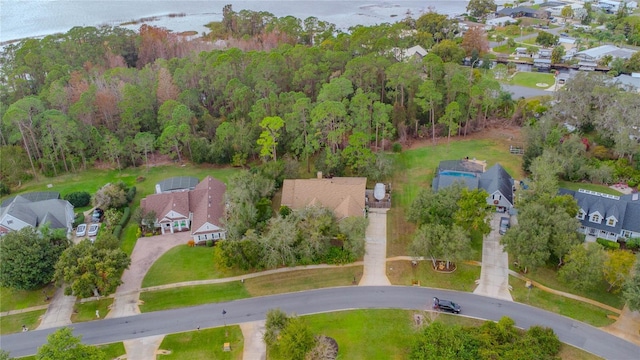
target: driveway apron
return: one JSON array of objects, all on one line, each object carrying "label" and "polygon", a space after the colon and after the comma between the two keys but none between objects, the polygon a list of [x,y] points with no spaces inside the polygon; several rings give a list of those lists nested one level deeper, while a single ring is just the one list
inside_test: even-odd
[{"label": "driveway apron", "polygon": [[500,243],[499,225],[501,217],[509,215],[495,213],[491,220],[491,232],[483,239],[483,249],[481,275],[479,283],[477,287],[474,291],[475,294],[487,296],[504,300],[513,301],[512,297],[509,290],[508,254],[504,252],[503,247]]},{"label": "driveway apron", "polygon": [[366,241],[365,247],[364,266],[363,276],[358,284],[362,286],[376,286],[391,285],[386,275],[386,245],[387,223],[387,209],[370,209],[368,214],[369,222],[365,235]]}]

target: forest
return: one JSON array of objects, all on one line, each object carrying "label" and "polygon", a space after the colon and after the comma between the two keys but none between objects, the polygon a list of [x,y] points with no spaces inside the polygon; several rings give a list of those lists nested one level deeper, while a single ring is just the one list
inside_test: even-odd
[{"label": "forest", "polygon": [[[489,118],[511,116],[515,103],[486,69],[461,67],[464,56],[479,57],[487,50],[485,41],[472,41],[484,35],[478,31],[470,31],[456,41],[457,25],[445,16],[431,12],[416,19],[408,18],[395,24],[352,28],[350,33],[336,32],[333,25],[315,19],[277,18],[267,12],[235,11],[225,6],[223,22],[210,24],[211,33],[195,38],[144,25],[136,32],[114,27],[76,27],[67,32],[5,46],[1,53],[0,100],[2,160],[1,177],[4,192],[30,178],[78,171],[98,164],[119,169],[147,164],[150,154],[161,153],[178,162],[246,165],[253,161],[287,158],[305,162],[328,174],[370,174],[383,150],[390,149],[395,142],[404,143],[416,138],[465,134],[483,126]],[[426,58],[407,61],[396,61],[394,49],[404,49],[418,44],[431,49]],[[218,49],[222,40],[227,49]]]}]

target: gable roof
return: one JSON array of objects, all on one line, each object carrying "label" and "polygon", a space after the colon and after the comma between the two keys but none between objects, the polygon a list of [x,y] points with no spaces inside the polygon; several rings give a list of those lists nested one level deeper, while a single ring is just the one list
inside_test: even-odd
[{"label": "gable roof", "polygon": [[208,175],[205,179],[196,186],[195,190],[189,192],[189,198],[190,210],[193,214],[192,225],[192,233],[196,233],[204,224],[211,224],[222,228],[222,220],[224,213],[224,195],[226,191],[226,185],[220,181]]},{"label": "gable roof", "polygon": [[73,210],[73,206],[66,200],[59,199],[59,193],[55,192],[38,192],[18,195],[3,202],[0,208],[0,222],[4,223],[4,226],[13,230],[18,230],[22,228],[5,222],[5,217],[10,216],[19,220],[28,226],[36,228],[48,222],[51,229],[65,229],[69,231],[73,220],[72,216]]},{"label": "gable roof", "polygon": [[499,163],[497,163],[484,173],[480,175],[479,187],[492,194],[498,191],[513,205],[513,179]]},{"label": "gable roof", "polygon": [[[170,220],[177,219],[188,218],[192,213],[191,226],[192,234],[205,224],[209,223],[218,227],[222,227],[222,219],[224,212],[224,194],[226,190],[226,185],[220,181],[208,175],[191,190],[152,194],[141,200],[141,207],[146,213],[154,211],[158,220],[166,218]],[[171,215],[172,211],[182,216],[176,217]],[[184,177],[183,179],[194,179],[192,178]]]},{"label": "gable roof", "polygon": [[576,55],[583,55],[589,58],[599,59],[607,55],[611,55],[612,57],[617,58],[629,59],[636,51],[624,48],[620,48],[616,46],[612,45],[603,45],[597,47],[577,52]]},{"label": "gable roof", "polygon": [[362,177],[336,177],[329,179],[284,179],[281,204],[289,207],[293,209],[301,209],[309,205],[320,205],[330,209],[335,213],[338,219],[340,219],[351,216],[363,216],[365,207],[366,178]]},{"label": "gable roof", "polygon": [[[586,226],[610,232],[619,233],[623,230],[628,230],[636,232],[640,232],[640,200],[633,200],[633,195],[617,196],[581,189],[576,191],[565,189],[560,189],[559,194],[562,195],[568,194],[575,198],[580,208],[586,212],[587,216],[581,222]],[[588,216],[597,211],[602,215],[603,220],[601,224],[590,222]],[[605,220],[611,216],[615,216],[618,221],[615,226],[607,226]]]}]

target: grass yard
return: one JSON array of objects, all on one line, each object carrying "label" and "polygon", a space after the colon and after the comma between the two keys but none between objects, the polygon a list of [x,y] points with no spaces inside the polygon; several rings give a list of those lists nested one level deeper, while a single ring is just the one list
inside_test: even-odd
[{"label": "grass yard", "polygon": [[613,195],[619,196],[623,195],[622,193],[608,187],[608,186],[589,183],[585,183],[579,182],[577,183],[565,181],[560,180],[559,183],[560,188],[564,188],[576,191],[583,189]]},{"label": "grass yard", "polygon": [[573,346],[563,343],[562,343],[560,348],[560,352],[558,354],[558,358],[565,360],[598,360],[603,358],[585,351]]},{"label": "grass yard", "polygon": [[0,312],[4,312],[12,310],[18,310],[27,308],[47,304],[45,298],[45,294],[52,298],[55,292],[55,287],[51,286],[46,286],[42,288],[34,290],[17,290],[10,288],[0,287]]},{"label": "grass yard", "polygon": [[250,297],[242,282],[237,281],[228,283],[205,285],[183,287],[149,292],[144,292],[140,294],[140,299],[144,302],[140,307],[141,312],[148,312],[200,305],[204,304],[230,301]]},{"label": "grass yard", "polygon": [[363,272],[363,266],[350,266],[348,267],[343,267],[324,269],[302,270],[263,276],[244,280],[244,284],[248,292],[252,297],[308,290],[328,287],[345,286],[351,286],[354,279],[359,282]]},{"label": "grass yard", "polygon": [[22,330],[22,325],[24,325],[29,329],[33,330],[38,326],[40,322],[40,318],[47,310],[37,310],[13,315],[4,316],[0,317],[0,335],[5,335],[7,334],[21,332]]},{"label": "grass yard", "polygon": [[239,269],[228,269],[218,265],[220,263],[214,260],[214,255],[215,247],[207,247],[203,246],[191,247],[185,244],[173,248],[163,255],[153,264],[143,280],[142,284],[142,288],[160,285],[188,281],[220,278],[236,276],[246,273]]},{"label": "grass yard", "polygon": [[96,310],[98,310],[101,317],[102,318],[107,315],[109,311],[109,307],[113,302],[113,298],[104,298],[99,300],[82,303],[77,302],[74,307],[74,311],[71,317],[71,321],[75,323],[78,322],[84,322],[88,321],[97,320],[96,315]]},{"label": "grass yard", "polygon": [[123,343],[121,342],[117,342],[119,343],[113,343],[101,345],[96,346],[103,351],[104,351],[107,356],[107,359],[115,359],[126,354],[126,351]]},{"label": "grass yard", "polygon": [[230,301],[244,298],[330,287],[341,286],[351,286],[355,277],[357,283],[362,275],[363,270],[362,266],[351,266],[328,269],[301,270],[297,271],[262,276],[255,278],[246,279],[244,283],[237,281],[227,283],[182,287],[141,293],[140,298],[144,304],[140,306],[141,312],[149,312],[219,302]]},{"label": "grass yard", "polygon": [[419,281],[421,286],[470,292],[474,290],[476,286],[475,281],[480,278],[480,273],[481,269],[479,266],[464,264],[458,264],[458,268],[452,273],[441,273],[437,272],[432,269],[430,260],[419,262],[417,266],[413,269],[410,261],[397,261],[387,262],[387,275],[390,282],[394,285],[404,285],[411,286],[413,280]]},{"label": "grass yard", "polygon": [[541,284],[556,290],[574,294],[594,300],[611,306],[620,309],[624,308],[624,301],[620,293],[615,294],[606,291],[608,285],[603,279],[596,290],[584,291],[575,290],[569,287],[558,279],[555,269],[547,267],[540,267],[530,271],[525,276]]},{"label": "grass yard", "polygon": [[434,173],[440,161],[444,160],[461,159],[465,157],[474,158],[487,161],[487,169],[498,162],[505,168],[514,179],[520,179],[524,176],[521,169],[522,157],[509,152],[509,139],[511,135],[496,129],[499,139],[466,140],[462,138],[456,138],[448,145],[445,140],[440,139],[439,144],[412,149],[394,155],[398,168],[392,180],[393,188],[393,207],[387,214],[388,220],[387,241],[388,245],[387,256],[407,255],[407,246],[411,242],[415,227],[406,221],[405,213],[418,193],[423,189],[430,189]]},{"label": "grass yard", "polygon": [[[239,326],[236,325],[175,334],[166,335],[159,348],[169,353],[156,356],[158,360],[168,360],[172,359],[189,360],[222,359],[230,359],[241,360],[243,356],[244,339]],[[230,342],[231,352],[224,352],[223,347],[225,342]],[[229,336],[224,336],[226,332]]]},{"label": "grass yard", "polygon": [[[522,86],[539,89],[544,89],[554,85],[555,79],[553,75],[548,73],[528,72],[518,72],[507,82],[508,84]],[[537,86],[537,84],[546,84],[546,86]]]},{"label": "grass yard", "polygon": [[514,301],[527,304],[553,312],[584,322],[597,327],[600,327],[612,324],[614,320],[608,318],[607,315],[617,315],[595,306],[546,292],[534,287],[530,290],[525,287],[525,282],[510,275],[509,283],[514,288],[511,292]]}]

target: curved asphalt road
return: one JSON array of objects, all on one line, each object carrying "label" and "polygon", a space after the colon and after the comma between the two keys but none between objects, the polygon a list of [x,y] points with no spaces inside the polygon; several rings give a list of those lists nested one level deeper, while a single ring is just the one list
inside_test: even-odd
[{"label": "curved asphalt road", "polygon": [[[423,310],[431,305],[431,300],[434,296],[459,302],[462,306],[462,314],[485,319],[498,320],[503,316],[508,316],[515,320],[517,326],[527,328],[533,325],[541,325],[553,328],[562,341],[608,359],[637,359],[640,352],[640,347],[589,325],[540,309],[518,303],[500,300],[468,293],[417,287],[385,286],[331,288],[246,299],[237,301],[148,313],[133,316],[74,324],[74,334],[83,336],[83,343],[98,344],[116,342],[128,339],[195,330],[198,326],[202,328],[214,327],[264,319],[267,311],[272,308],[279,308],[288,313],[307,314],[361,308],[394,308]],[[46,329],[8,335],[0,337],[0,347],[10,352],[12,356],[23,356],[36,353],[37,347],[46,342],[46,336],[56,329]],[[224,308],[226,316],[221,316]]]}]

